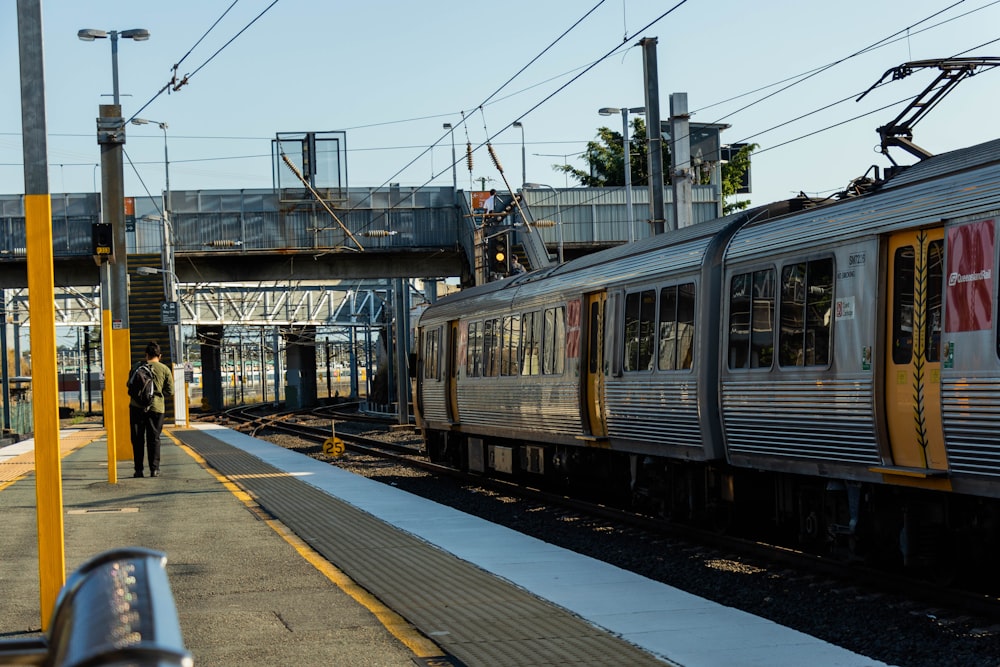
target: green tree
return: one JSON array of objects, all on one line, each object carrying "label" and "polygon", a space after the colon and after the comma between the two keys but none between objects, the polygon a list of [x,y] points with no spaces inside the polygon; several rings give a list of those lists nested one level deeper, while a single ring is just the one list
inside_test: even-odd
[{"label": "green tree", "polygon": [[[567,174],[586,187],[620,187],[625,185],[623,136],[621,132],[617,132],[605,127],[599,127],[597,140],[588,142],[584,155],[588,166],[588,171],[575,168],[570,165],[553,165],[554,170]],[[635,116],[631,122],[632,134],[629,140],[630,146],[632,185],[640,185],[648,183],[648,168],[646,134],[646,127],[643,117]],[[664,164],[669,164],[669,148],[664,141],[663,152]],[[669,184],[669,174],[664,172],[665,183]]]},{"label": "green tree", "polygon": [[722,180],[723,214],[728,214],[738,210],[745,210],[750,204],[750,200],[734,201],[727,200],[736,195],[750,166],[750,154],[760,146],[754,143],[743,146],[736,154],[731,156],[729,161],[722,165]]},{"label": "green tree", "polygon": [[[625,185],[623,138],[621,132],[616,132],[606,127],[599,127],[596,140],[588,142],[584,156],[589,170],[582,170],[566,164],[552,166],[555,171],[569,175],[581,185],[588,187],[620,187]],[[724,214],[744,209],[750,205],[750,200],[726,202],[736,194],[750,165],[750,154],[757,148],[758,144],[747,144],[728,162],[722,166],[722,194],[724,203],[723,210]],[[636,116],[631,123],[632,134],[629,140],[632,184],[636,186],[648,183],[648,168],[646,134],[646,126],[643,118]],[[663,142],[664,185],[670,185],[670,158],[669,143]],[[707,173],[700,178],[703,184],[709,182]]]}]

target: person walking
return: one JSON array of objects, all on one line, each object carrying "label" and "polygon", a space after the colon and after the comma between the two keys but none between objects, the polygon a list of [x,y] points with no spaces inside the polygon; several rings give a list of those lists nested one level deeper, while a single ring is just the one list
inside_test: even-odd
[{"label": "person walking", "polygon": [[165,416],[165,396],[173,396],[173,379],[170,367],[160,362],[161,350],[158,342],[149,342],[145,349],[145,358],[135,363],[130,370],[128,381],[130,401],[129,407],[130,419],[130,434],[133,453],[135,471],[133,477],[140,478],[144,476],[144,453],[147,457],[151,477],[158,477],[160,473],[160,439]]}]

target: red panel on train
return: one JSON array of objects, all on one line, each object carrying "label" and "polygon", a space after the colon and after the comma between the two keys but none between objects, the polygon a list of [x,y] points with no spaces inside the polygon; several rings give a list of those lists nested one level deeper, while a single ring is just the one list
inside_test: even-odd
[{"label": "red panel on train", "polygon": [[952,332],[986,330],[992,327],[993,282],[992,277],[995,227],[993,219],[952,227],[947,232],[948,273],[946,303],[946,332]]}]

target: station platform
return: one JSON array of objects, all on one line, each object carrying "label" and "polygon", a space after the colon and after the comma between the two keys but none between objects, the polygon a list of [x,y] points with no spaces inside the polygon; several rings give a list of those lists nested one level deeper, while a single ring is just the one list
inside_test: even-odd
[{"label": "station platform", "polygon": [[[871,667],[884,665],[820,640],[529,537],[226,428],[199,424],[165,432],[160,478],[132,478],[132,461],[118,462],[118,484],[108,484],[105,433],[99,428],[66,430],[61,436],[67,571],[99,552],[119,546],[142,546],[164,552],[185,643],[198,665],[433,665],[438,666],[633,665]],[[0,542],[0,639],[29,637],[40,632],[34,475],[4,471],[29,459],[30,441],[0,450],[0,508],[6,538]]]}]

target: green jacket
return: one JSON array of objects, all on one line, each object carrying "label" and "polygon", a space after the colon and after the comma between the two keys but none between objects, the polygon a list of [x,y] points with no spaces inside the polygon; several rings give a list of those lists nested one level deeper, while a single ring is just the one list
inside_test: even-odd
[{"label": "green jacket", "polygon": [[[165,404],[164,397],[168,396],[172,397],[174,393],[172,371],[168,366],[158,361],[152,361],[150,362],[155,380],[156,389],[152,403],[149,409],[150,412],[165,413]],[[144,361],[134,363],[129,373],[129,377],[134,373],[137,367]],[[141,407],[135,400],[130,397],[130,407]]]}]

